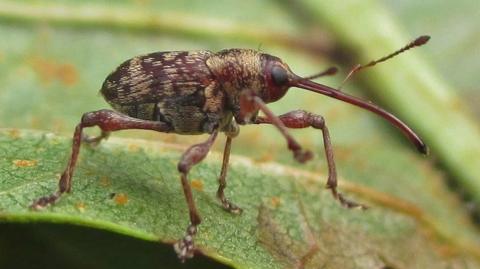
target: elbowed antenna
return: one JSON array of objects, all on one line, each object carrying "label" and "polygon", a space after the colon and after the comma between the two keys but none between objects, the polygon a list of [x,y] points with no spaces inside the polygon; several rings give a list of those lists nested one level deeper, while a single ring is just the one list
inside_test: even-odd
[{"label": "elbowed antenna", "polygon": [[310,80],[318,78],[324,76],[329,76],[334,75],[338,72],[338,68],[335,67],[331,67],[319,73],[305,77],[302,79],[309,80]]},{"label": "elbowed antenna", "polygon": [[327,86],[310,81],[300,77],[296,77],[293,81],[292,79],[290,86],[294,86],[332,97],[354,105],[368,110],[384,118],[394,125],[400,129],[403,133],[416,147],[418,151],[424,154],[428,154],[428,148],[419,136],[407,125],[395,116],[389,112],[370,102],[365,101],[361,99],[344,93],[340,91]]},{"label": "elbowed antenna", "polygon": [[425,44],[430,40],[430,36],[426,35],[423,35],[418,37],[402,48],[390,54],[379,59],[375,60],[363,65],[358,65],[353,68],[348,74],[344,80],[339,88],[343,88],[342,87],[353,75],[353,74],[357,73],[362,70],[373,66],[386,61],[387,60],[392,58],[402,53],[415,47],[417,47],[421,46]]}]

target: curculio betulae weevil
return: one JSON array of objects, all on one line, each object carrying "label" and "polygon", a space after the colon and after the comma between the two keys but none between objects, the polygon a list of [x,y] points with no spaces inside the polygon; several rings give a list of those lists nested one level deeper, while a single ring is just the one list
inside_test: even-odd
[{"label": "curculio betulae weevil", "polygon": [[[321,76],[334,74],[337,69],[331,68],[321,73],[307,77],[296,76],[282,60],[274,56],[247,49],[228,49],[215,53],[208,51],[192,51],[158,52],[135,57],[123,63],[107,77],[100,91],[104,98],[115,110],[101,110],[85,113],[75,129],[71,156],[67,166],[60,179],[58,190],[51,195],[39,198],[30,206],[34,209],[39,209],[54,203],[66,192],[71,192],[73,174],[82,142],[95,144],[108,137],[110,132],[128,129],[142,129],[187,135],[200,134],[209,134],[207,141],[192,146],[184,152],[178,164],[181,182],[189,211],[190,223],[186,230],[185,236],[175,243],[174,248],[181,261],[194,256],[194,237],[201,219],[195,205],[187,176],[191,168],[205,158],[220,131],[227,136],[219,182],[217,196],[225,210],[235,214],[242,213],[241,208],[230,202],[225,196],[226,178],[232,139],[239,134],[239,125],[252,124],[271,124],[277,127],[286,140],[288,147],[297,161],[304,163],[313,157],[311,151],[302,149],[300,145],[289,133],[287,128],[304,128],[311,127],[322,131],[328,167],[327,187],[339,203],[348,208],[365,206],[347,199],[337,191],[337,175],[329,133],[323,117],[303,110],[295,110],[279,116],[274,115],[266,105],[282,98],[290,87],[298,87],[335,98],[371,111],[386,119],[402,131],[421,153],[427,154],[428,149],[418,135],[409,127],[395,116],[370,102],[351,96],[333,88],[310,81]],[[429,36],[421,36],[401,49],[378,60],[353,68],[345,81],[353,74],[364,68],[369,67],[393,57],[413,47],[423,45],[429,40]],[[88,137],[82,134],[83,128],[97,126],[102,130],[98,137]],[[264,115],[258,116],[260,110]]]}]

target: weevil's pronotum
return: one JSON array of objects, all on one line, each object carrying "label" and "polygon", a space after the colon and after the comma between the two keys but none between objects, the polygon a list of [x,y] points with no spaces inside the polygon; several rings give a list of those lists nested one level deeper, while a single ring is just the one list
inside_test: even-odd
[{"label": "weevil's pronotum", "polygon": [[[143,129],[187,135],[200,134],[209,134],[207,141],[192,146],[184,152],[178,164],[181,182],[189,211],[190,223],[183,238],[174,245],[175,250],[182,261],[193,256],[194,250],[194,237],[201,219],[193,199],[190,185],[187,177],[191,168],[205,158],[220,131],[227,137],[219,180],[217,196],[225,210],[236,214],[241,213],[242,209],[229,201],[224,194],[232,139],[239,134],[238,124],[271,124],[277,127],[286,140],[288,147],[296,160],[302,163],[312,159],[311,151],[302,149],[300,145],[289,133],[288,128],[304,128],[311,127],[322,131],[328,169],[327,187],[331,190],[333,197],[346,207],[357,207],[361,205],[347,199],[337,191],[337,174],[328,130],[323,117],[303,110],[295,110],[279,116],[275,115],[266,105],[282,98],[290,87],[298,87],[329,96],[366,109],[383,117],[401,130],[421,153],[427,154],[427,147],[414,131],[392,114],[371,103],[346,94],[337,89],[313,82],[312,79],[334,73],[336,69],[331,68],[322,73],[307,77],[296,76],[280,58],[248,49],[227,49],[219,52],[197,51],[158,52],[135,57],[123,63],[107,77],[100,91],[104,98],[115,110],[102,110],[85,113],[74,131],[71,156],[67,166],[59,181],[59,189],[54,193],[36,200],[31,207],[38,209],[54,203],[66,192],[71,192],[72,178],[78,156],[81,142],[96,143],[106,138],[113,131],[129,129]],[[403,48],[387,56],[363,66],[358,66],[351,71],[349,76],[361,69],[386,60],[408,49],[425,44],[429,40],[429,36],[421,36]],[[101,130],[101,135],[97,137],[88,137],[82,134],[84,128],[98,126]],[[264,115],[258,116],[260,110]]]}]

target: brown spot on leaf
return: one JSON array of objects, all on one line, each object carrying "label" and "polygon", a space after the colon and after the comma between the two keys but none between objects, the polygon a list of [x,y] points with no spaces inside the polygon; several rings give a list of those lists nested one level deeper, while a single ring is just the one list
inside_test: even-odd
[{"label": "brown spot on leaf", "polygon": [[66,63],[68,64],[62,64],[58,67],[57,72],[57,74],[59,78],[65,85],[70,86],[71,86],[77,83],[78,79],[78,73],[74,65],[72,64]]},{"label": "brown spot on leaf", "polygon": [[69,63],[61,63],[54,60],[44,58],[39,56],[35,56],[30,59],[30,63],[32,67],[39,77],[42,82],[46,84],[49,84],[54,81],[59,81],[63,84],[67,86],[71,86],[77,83],[78,79],[78,74],[77,70],[73,64]]},{"label": "brown spot on leaf", "polygon": [[116,195],[115,193],[114,200],[117,205],[124,205],[128,202],[128,198],[127,194],[123,193],[117,193]]},{"label": "brown spot on leaf", "polygon": [[202,181],[198,179],[192,179],[191,182],[192,189],[193,188],[198,191],[203,191],[203,185],[204,185]]},{"label": "brown spot on leaf", "polygon": [[38,160],[13,160],[12,162],[15,166],[20,167],[29,167],[36,166],[38,162],[36,161]]},{"label": "brown spot on leaf", "polygon": [[276,208],[281,204],[281,199],[278,197],[275,196],[271,198],[270,202],[273,207]]},{"label": "brown spot on leaf", "polygon": [[254,159],[255,162],[260,163],[272,162],[275,158],[274,154],[271,152],[266,152],[264,153],[258,157]]},{"label": "brown spot on leaf", "polygon": [[83,202],[79,202],[75,204],[75,206],[80,213],[84,213],[86,208],[85,203]]},{"label": "brown spot on leaf", "polygon": [[129,144],[128,146],[128,150],[131,152],[138,152],[140,150],[140,146],[136,144]]},{"label": "brown spot on leaf", "polygon": [[20,138],[20,131],[17,129],[12,129],[8,131],[8,136],[11,138],[16,139]]}]

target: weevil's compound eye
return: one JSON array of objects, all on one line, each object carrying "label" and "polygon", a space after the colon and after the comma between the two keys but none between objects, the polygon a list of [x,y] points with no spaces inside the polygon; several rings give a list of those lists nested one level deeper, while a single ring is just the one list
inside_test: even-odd
[{"label": "weevil's compound eye", "polygon": [[271,74],[273,83],[277,86],[284,86],[288,81],[288,75],[287,70],[279,66],[274,66],[272,69]]}]

